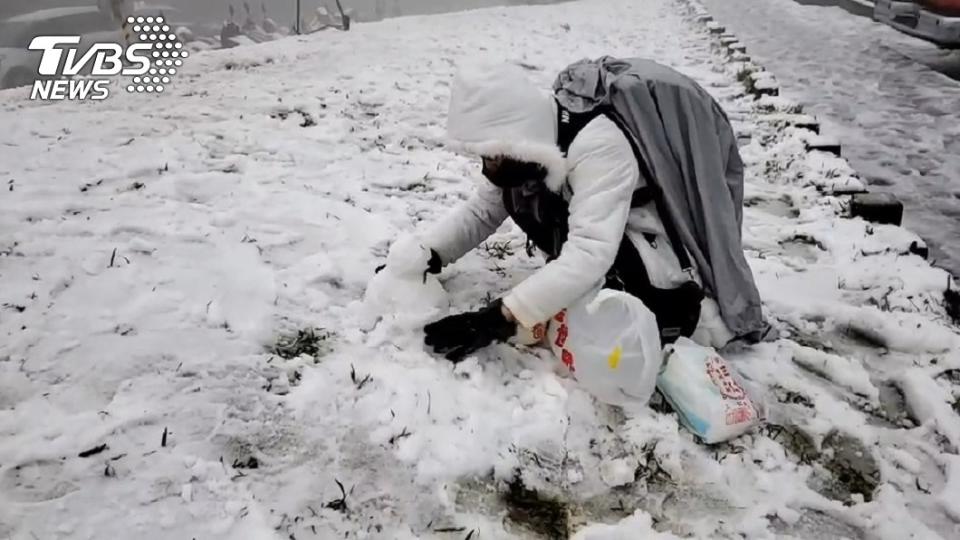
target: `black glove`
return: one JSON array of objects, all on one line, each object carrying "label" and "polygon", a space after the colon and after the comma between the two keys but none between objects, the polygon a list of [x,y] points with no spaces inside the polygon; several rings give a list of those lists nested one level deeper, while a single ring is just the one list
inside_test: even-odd
[{"label": "black glove", "polygon": [[[428,261],[428,265],[424,272],[423,281],[426,282],[426,275],[429,273],[434,274],[438,274],[441,272],[443,264],[439,254],[432,248],[430,250],[431,255]],[[382,264],[375,268],[375,274],[377,274],[385,268],[387,264]]]},{"label": "black glove", "polygon": [[455,363],[459,362],[467,355],[496,341],[505,341],[516,334],[517,327],[515,322],[508,321],[502,311],[502,300],[498,299],[478,311],[449,316],[427,325],[425,329],[425,344],[432,347],[435,352],[442,354],[449,360]]}]

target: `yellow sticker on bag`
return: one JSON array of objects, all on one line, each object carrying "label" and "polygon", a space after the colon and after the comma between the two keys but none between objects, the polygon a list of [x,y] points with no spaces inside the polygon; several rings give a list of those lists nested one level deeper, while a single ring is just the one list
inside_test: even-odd
[{"label": "yellow sticker on bag", "polygon": [[622,353],[622,348],[618,345],[609,356],[607,360],[609,368],[615,371],[618,367],[621,359]]}]

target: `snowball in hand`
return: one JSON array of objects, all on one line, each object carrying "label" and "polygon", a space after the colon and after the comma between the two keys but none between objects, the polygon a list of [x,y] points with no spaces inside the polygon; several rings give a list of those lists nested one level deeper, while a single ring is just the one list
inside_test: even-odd
[{"label": "snowball in hand", "polygon": [[431,252],[415,239],[405,238],[396,242],[391,249],[384,269],[373,276],[367,287],[364,302],[370,316],[395,316],[414,325],[430,320],[437,315],[440,310],[450,307],[446,292],[435,275],[425,273]]}]

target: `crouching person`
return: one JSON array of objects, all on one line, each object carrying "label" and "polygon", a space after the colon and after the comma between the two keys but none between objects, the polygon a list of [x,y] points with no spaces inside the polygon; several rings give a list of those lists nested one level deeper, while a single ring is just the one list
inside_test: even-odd
[{"label": "crouching person", "polygon": [[[486,183],[467,201],[418,236],[431,253],[429,270],[436,272],[476,247],[510,217],[546,257],[546,264],[502,297],[476,311],[449,316],[426,326],[426,346],[456,362],[485,345],[514,338],[532,341],[549,332],[562,333],[564,310],[597,291],[627,295],[649,311],[663,346],[683,336],[716,348],[735,338],[757,339],[764,326],[759,295],[741,247],[743,169],[732,128],[718,104],[692,80],[651,60],[603,58],[574,63],[558,75],[552,93],[540,92],[518,68],[504,65],[459,72],[453,84],[447,130],[457,150],[479,158]],[[606,327],[636,323],[612,318],[604,323]],[[553,346],[567,338],[553,335]],[[555,348],[563,361],[563,347]]]}]

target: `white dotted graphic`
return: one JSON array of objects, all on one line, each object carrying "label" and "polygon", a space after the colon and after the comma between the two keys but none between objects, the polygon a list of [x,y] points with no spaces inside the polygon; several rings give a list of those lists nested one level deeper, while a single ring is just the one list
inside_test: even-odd
[{"label": "white dotted graphic", "polygon": [[127,23],[131,24],[134,33],[139,34],[140,41],[151,45],[153,49],[150,53],[153,60],[147,74],[132,78],[132,84],[126,86],[126,90],[131,93],[161,93],[171,81],[171,77],[178,72],[173,66],[182,67],[182,58],[187,58],[188,54],[176,34],[171,31],[171,27],[165,23],[164,16],[155,17],[127,17]]}]

